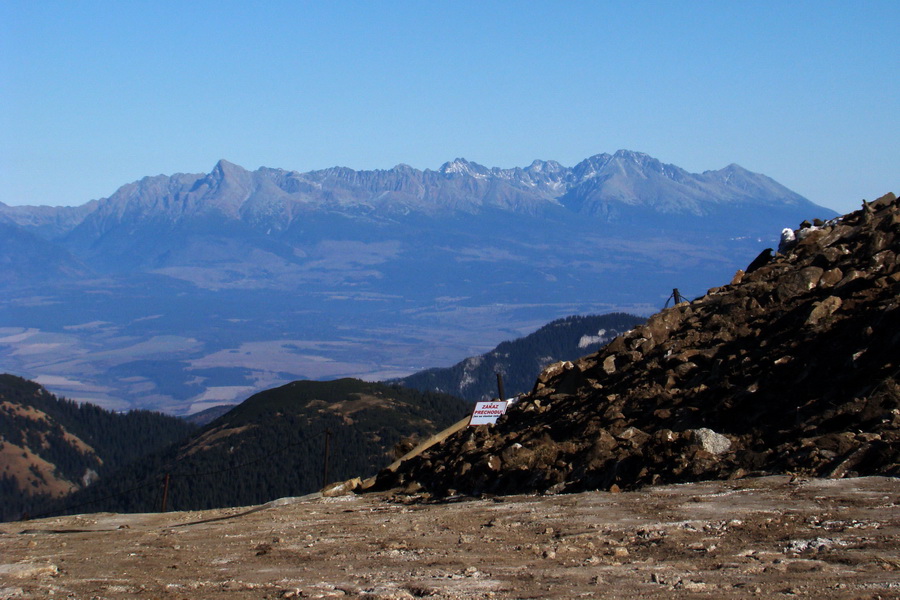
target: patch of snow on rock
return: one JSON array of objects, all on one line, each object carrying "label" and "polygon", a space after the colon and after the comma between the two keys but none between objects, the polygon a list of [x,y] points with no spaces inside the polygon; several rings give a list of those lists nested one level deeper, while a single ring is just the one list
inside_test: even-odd
[{"label": "patch of snow on rock", "polygon": [[601,328],[595,336],[587,335],[583,335],[580,339],[578,343],[578,348],[583,349],[591,345],[599,343],[606,341],[606,330]]}]

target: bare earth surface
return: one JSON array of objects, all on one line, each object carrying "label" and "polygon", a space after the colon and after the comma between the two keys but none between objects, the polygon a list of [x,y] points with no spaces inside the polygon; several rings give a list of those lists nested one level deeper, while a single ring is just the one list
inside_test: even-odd
[{"label": "bare earth surface", "polygon": [[595,492],[553,496],[517,496],[429,504],[376,495],[278,500],[263,507],[159,514],[124,515],[103,513],[0,525],[0,598],[112,599],[117,598],[422,598],[644,598],[648,597],[767,598],[900,598],[900,480],[880,477],[829,480],[776,477],[655,487],[627,493]]}]

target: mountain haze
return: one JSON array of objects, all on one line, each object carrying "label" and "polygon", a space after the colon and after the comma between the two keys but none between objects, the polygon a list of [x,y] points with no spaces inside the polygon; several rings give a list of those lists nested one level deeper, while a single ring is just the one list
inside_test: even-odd
[{"label": "mountain haze", "polygon": [[787,226],[834,215],[766,177],[734,166],[695,175],[640,153],[624,150],[591,157],[570,168],[553,161],[535,161],[525,168],[490,168],[459,158],[424,172],[402,164],[389,170],[361,171],[338,167],[304,173],[263,167],[251,172],[222,159],[208,174],[158,175],[127,184],[108,197],[76,208],[0,207],[0,224],[9,231],[0,247],[0,261],[13,276],[0,280],[0,367],[42,382],[58,393],[120,409],[138,405],[181,414],[198,411],[294,380],[354,377],[385,379],[454,363],[565,316],[623,311],[646,315],[662,305],[675,287],[691,298],[748,263]]}]

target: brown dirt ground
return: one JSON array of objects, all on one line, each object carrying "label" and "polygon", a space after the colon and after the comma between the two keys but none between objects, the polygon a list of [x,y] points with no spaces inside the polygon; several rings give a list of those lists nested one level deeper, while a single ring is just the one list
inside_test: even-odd
[{"label": "brown dirt ground", "polygon": [[900,598],[900,480],[880,477],[830,480],[774,477],[653,487],[626,493],[593,492],[569,495],[463,499],[436,504],[386,494],[376,495],[285,499],[254,508],[130,515],[104,513],[0,524],[0,598],[58,598],[93,600],[128,598],[320,598],[343,597],[380,599],[439,598],[644,598],[648,597],[745,598]]}]

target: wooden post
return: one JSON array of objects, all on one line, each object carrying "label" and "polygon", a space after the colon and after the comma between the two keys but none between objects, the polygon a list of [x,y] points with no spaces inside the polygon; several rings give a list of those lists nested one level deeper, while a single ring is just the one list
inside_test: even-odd
[{"label": "wooden post", "polygon": [[331,433],[330,428],[326,428],[325,433],[325,446],[324,453],[323,476],[323,482],[322,486],[323,488],[327,485],[328,481],[329,453],[330,439]]},{"label": "wooden post", "polygon": [[674,304],[678,304],[684,301],[682,296],[677,288],[673,288],[673,296]]},{"label": "wooden post", "polygon": [[503,383],[502,374],[499,372],[496,373],[498,388],[499,398],[500,402],[505,401],[505,393]]},{"label": "wooden post", "polygon": [[170,483],[170,473],[166,473],[164,481],[164,487],[162,500],[161,507],[161,512],[166,512],[167,508],[167,499],[169,491]]}]

